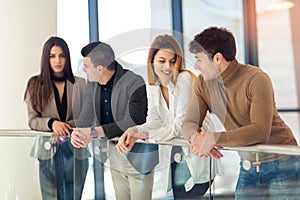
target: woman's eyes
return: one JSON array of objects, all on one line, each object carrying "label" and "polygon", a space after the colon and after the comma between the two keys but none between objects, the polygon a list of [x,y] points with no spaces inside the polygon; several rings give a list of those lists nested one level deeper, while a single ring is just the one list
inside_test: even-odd
[{"label": "woman's eyes", "polygon": [[[57,56],[60,57],[58,58],[65,58],[65,54],[61,54]],[[55,58],[56,56],[55,54],[50,54],[49,58]]]},{"label": "woman's eyes", "polygon": [[[167,61],[165,60],[158,60],[159,63],[165,63]],[[173,60],[169,61],[170,62],[168,63],[175,64],[176,60]]]}]

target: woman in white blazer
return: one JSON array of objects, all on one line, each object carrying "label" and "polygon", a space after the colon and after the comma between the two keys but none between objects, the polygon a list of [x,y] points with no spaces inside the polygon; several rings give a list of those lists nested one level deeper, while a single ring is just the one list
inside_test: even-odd
[{"label": "woman in white blazer", "polygon": [[88,157],[82,157],[83,150],[73,149],[69,137],[75,122],[76,116],[78,116],[85,96],[86,83],[85,79],[74,76],[71,67],[69,48],[64,40],[58,37],[50,37],[44,44],[41,62],[41,71],[39,75],[34,76],[29,79],[25,93],[24,99],[27,106],[28,124],[31,129],[42,131],[48,131],[53,132],[52,137],[46,137],[38,136],[32,151],[32,155],[39,160],[39,175],[42,198],[48,200],[81,199],[82,192],[88,167]]},{"label": "woman in white blazer", "polygon": [[[190,100],[192,93],[192,86],[195,76],[192,72],[185,70],[183,64],[182,51],[174,37],[169,35],[160,35],[155,38],[149,51],[147,63],[147,69],[149,86],[147,86],[148,110],[147,120],[145,124],[129,128],[121,137],[117,145],[119,152],[124,153],[129,151],[137,139],[146,139],[150,142],[168,141],[174,138],[182,137],[181,127],[186,111],[187,106]],[[220,168],[219,161],[213,160],[214,169],[210,170],[211,159],[207,158],[199,158],[189,153],[189,148],[161,145],[159,147],[159,166],[155,170],[161,170],[161,179],[159,182],[164,188],[164,193],[173,189],[173,193],[174,199],[201,199],[209,187],[215,175],[220,172]],[[179,163],[174,162],[174,154],[179,152],[188,155],[186,159]]]}]

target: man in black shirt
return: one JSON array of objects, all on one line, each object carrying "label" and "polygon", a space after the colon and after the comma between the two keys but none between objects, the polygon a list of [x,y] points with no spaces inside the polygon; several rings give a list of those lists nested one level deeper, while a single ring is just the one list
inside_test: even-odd
[{"label": "man in black shirt", "polygon": [[[124,69],[115,59],[114,53],[111,47],[107,44],[100,42],[95,42],[89,44],[82,49],[81,53],[83,57],[84,70],[88,77],[87,94],[82,111],[76,123],[76,127],[85,127],[83,128],[75,128],[71,137],[71,143],[78,148],[84,148],[95,138],[103,140],[104,138],[109,139],[119,137],[130,127],[137,125],[142,124],[146,121],[147,109],[147,100],[145,84],[143,78],[132,72]],[[118,199],[152,199],[152,194],[153,174],[152,169],[146,170],[139,168],[140,166],[135,164],[123,154],[119,154],[116,149],[112,141],[109,150],[109,155],[112,178],[114,184],[116,197]],[[139,157],[139,160],[145,160],[145,157]],[[142,148],[147,147],[145,144]],[[131,188],[135,188],[133,191]]]}]

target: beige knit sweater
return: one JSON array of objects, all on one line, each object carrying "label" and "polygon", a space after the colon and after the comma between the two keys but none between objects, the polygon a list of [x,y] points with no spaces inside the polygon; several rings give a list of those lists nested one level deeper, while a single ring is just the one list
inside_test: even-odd
[{"label": "beige knit sweater", "polygon": [[[216,114],[226,129],[226,131],[221,133],[218,138],[216,145],[227,146],[243,146],[259,144],[298,145],[291,130],[279,116],[275,105],[273,87],[270,79],[267,74],[257,67],[240,64],[234,59],[225,71],[217,79],[209,81],[204,81],[200,73],[194,85],[194,92],[182,127],[183,131],[183,136],[187,139],[196,131],[200,131],[206,112],[210,111]],[[281,155],[260,154],[261,161],[270,161],[285,157]],[[248,153],[238,152],[243,159],[255,160],[254,153]]]}]

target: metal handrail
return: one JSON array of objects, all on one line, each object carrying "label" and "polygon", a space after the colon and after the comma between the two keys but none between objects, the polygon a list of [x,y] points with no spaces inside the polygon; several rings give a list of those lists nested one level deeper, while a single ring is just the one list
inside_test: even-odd
[{"label": "metal handrail", "polygon": [[0,137],[28,137],[45,136],[51,136],[52,132],[47,132],[39,131],[28,129],[0,129]]},{"label": "metal handrail", "polygon": [[[300,146],[288,145],[260,144],[256,145],[246,146],[237,146],[231,147],[227,146],[223,146],[220,150],[242,151],[254,152],[259,153],[269,153],[278,154],[293,155],[300,156]],[[175,138],[171,140],[163,142],[158,142],[155,144],[164,145],[181,146],[185,147],[189,147],[189,142],[182,138]]]},{"label": "metal handrail", "polygon": [[224,150],[242,151],[246,151],[260,153],[271,153],[276,154],[293,155],[300,156],[300,148],[299,146],[287,145],[280,145],[264,144],[260,144],[258,145],[245,146],[227,147],[223,147]]},{"label": "metal handrail", "polygon": [[[235,146],[231,147],[227,146],[223,146],[220,150],[242,151],[246,151],[260,153],[267,153],[280,154],[291,155],[295,155],[299,156],[300,154],[300,146],[290,145],[286,145],[258,144],[259,145],[243,146]],[[189,142],[183,138],[175,138],[169,141],[155,142],[147,142],[150,143],[162,145],[181,146],[185,147],[189,147]]]},{"label": "metal handrail", "polygon": [[[254,152],[261,153],[286,154],[284,155],[295,155],[299,156],[300,154],[300,146],[284,145],[258,144],[260,145],[243,146],[239,146],[231,147],[225,146],[220,150],[242,151]],[[46,136],[51,136],[52,132],[47,132],[39,131],[28,129],[0,129],[0,137],[25,137]],[[189,147],[189,143],[183,138],[174,138],[174,139],[167,141],[146,141],[147,143],[162,145],[179,146],[185,147]],[[118,140],[118,138],[113,138],[114,141]],[[141,142],[145,142],[143,141],[138,141]]]}]

